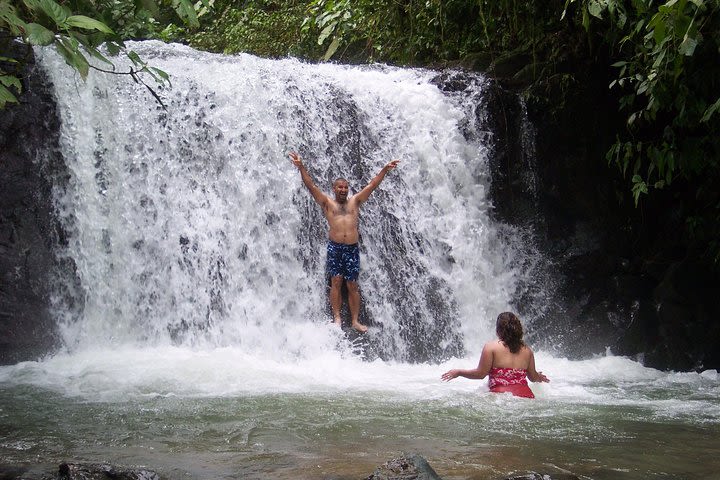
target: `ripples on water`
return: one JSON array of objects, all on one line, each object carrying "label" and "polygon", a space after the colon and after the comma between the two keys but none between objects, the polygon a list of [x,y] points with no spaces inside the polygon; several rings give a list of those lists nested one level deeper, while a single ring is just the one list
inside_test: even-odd
[{"label": "ripples on water", "polygon": [[497,478],[512,471],[570,472],[592,479],[711,478],[720,466],[715,454],[720,446],[720,410],[718,373],[662,373],[623,358],[607,357],[575,362],[538,353],[538,363],[551,379],[551,384],[532,385],[539,399],[532,401],[487,393],[486,381],[455,380],[447,384],[439,381],[440,374],[451,366],[471,366],[477,359],[454,360],[442,365],[415,365],[369,362],[333,355],[291,364],[272,363],[232,349],[205,351],[171,348],[150,351],[128,348],[106,353],[88,352],[0,368],[1,444],[2,463],[57,463],[70,460],[148,466],[172,478],[300,478],[320,475],[362,479],[385,461],[404,452],[421,452],[444,478]]}]

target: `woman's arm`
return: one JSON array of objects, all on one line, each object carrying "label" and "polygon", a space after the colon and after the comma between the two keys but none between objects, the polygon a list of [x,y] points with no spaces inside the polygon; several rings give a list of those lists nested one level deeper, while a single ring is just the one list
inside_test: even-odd
[{"label": "woman's arm", "polygon": [[452,369],[445,373],[441,376],[442,380],[449,381],[460,376],[471,379],[482,379],[487,376],[492,366],[493,360],[493,352],[488,343],[483,348],[483,350],[478,365],[475,369]]},{"label": "woman's arm", "polygon": [[530,356],[529,365],[527,369],[527,377],[530,381],[535,382],[548,382],[550,381],[543,373],[536,370],[534,357],[534,353],[530,349]]}]

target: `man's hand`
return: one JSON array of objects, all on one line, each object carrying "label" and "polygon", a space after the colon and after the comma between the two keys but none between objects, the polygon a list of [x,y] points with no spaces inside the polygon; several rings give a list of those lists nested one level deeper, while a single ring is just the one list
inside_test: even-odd
[{"label": "man's hand", "polygon": [[299,169],[303,167],[303,165],[302,161],[299,156],[296,152],[290,152],[289,155],[293,164]]},{"label": "man's hand", "polygon": [[389,162],[384,168],[389,171],[395,169],[400,161],[396,159]]}]

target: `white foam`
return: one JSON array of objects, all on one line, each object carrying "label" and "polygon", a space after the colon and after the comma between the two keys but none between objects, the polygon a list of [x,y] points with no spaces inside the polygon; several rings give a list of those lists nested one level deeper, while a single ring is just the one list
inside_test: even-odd
[{"label": "white foam", "polygon": [[[64,340],[69,349],[86,345],[136,343],[150,346],[176,344],[240,347],[272,356],[286,347],[302,351],[298,339],[310,342],[302,356],[317,348],[312,338],[294,336],[292,325],[308,321],[323,323],[327,312],[323,279],[325,222],[286,154],[299,148],[317,183],[326,190],[330,178],[343,173],[357,190],[393,157],[402,161],[364,208],[361,225],[363,256],[361,287],[367,310],[383,324],[382,340],[394,350],[392,358],[408,358],[400,320],[411,309],[419,322],[435,323],[436,307],[425,303],[431,277],[447,286],[456,299],[446,298],[451,316],[459,313],[462,332],[469,343],[487,337],[488,318],[507,308],[515,280],[487,212],[487,146],[464,139],[461,128],[470,121],[462,101],[443,94],[430,81],[436,74],[422,70],[306,64],[293,59],[266,60],[247,55],[229,56],[207,54],[177,45],[143,42],[131,47],[172,77],[172,88],[159,89],[168,111],[155,104],[140,85],[91,72],[86,83],[79,83],[52,49],[38,49],[38,56],[54,82],[62,121],[61,144],[71,175],[67,188],[56,190],[56,207],[68,233],[67,255],[76,264],[84,307],[76,312],[59,299],[57,317],[62,319]],[[402,293],[393,288],[386,262],[405,277]]]},{"label": "white foam", "polygon": [[[476,366],[477,353],[436,365],[362,360],[338,331],[327,324],[326,293],[323,281],[324,222],[286,154],[300,148],[321,186],[340,171],[353,176],[351,186],[360,186],[393,157],[403,160],[365,207],[363,220],[363,299],[372,314],[384,327],[368,334],[372,341],[396,342],[397,358],[405,358],[397,306],[403,301],[416,303],[424,321],[433,321],[423,293],[411,290],[431,276],[446,282],[454,295],[467,351],[475,352],[491,337],[494,315],[508,308],[521,273],[508,267],[512,246],[500,243],[488,214],[487,146],[464,139],[460,128],[468,119],[463,102],[441,93],[431,82],[432,72],[384,67],[366,68],[305,64],[293,59],[274,61],[244,55],[226,57],[150,42],[131,46],[172,76],[173,88],[158,90],[169,110],[160,110],[141,85],[92,72],[83,85],[52,50],[38,48],[38,58],[54,82],[62,121],[61,146],[71,176],[67,188],[56,190],[56,209],[68,232],[68,248],[62,252],[76,264],[83,309],[75,310],[57,296],[57,314],[65,341],[64,351],[40,361],[0,367],[0,382],[32,384],[90,400],[116,401],[153,396],[239,396],[305,392],[322,395],[377,393],[378,397],[408,402],[484,398],[486,402],[514,402],[504,396],[486,396],[486,381],[455,380],[444,384],[439,377],[448,368]],[[551,378],[551,384],[531,385],[541,402],[651,407],[658,415],[677,416],[686,408],[716,420],[720,417],[714,402],[689,398],[688,387],[708,396],[718,391],[718,372],[664,374],[628,359],[609,355],[576,362],[537,351],[537,367]],[[404,265],[409,298],[399,298],[380,262],[395,251],[407,251],[422,274]],[[346,149],[355,144],[346,136],[361,136],[362,154]],[[390,213],[397,223],[377,225],[381,210]]]}]

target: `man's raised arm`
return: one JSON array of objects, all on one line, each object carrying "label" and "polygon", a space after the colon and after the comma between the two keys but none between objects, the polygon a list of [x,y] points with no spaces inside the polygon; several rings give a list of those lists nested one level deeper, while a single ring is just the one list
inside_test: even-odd
[{"label": "man's raised arm", "polygon": [[380,172],[376,175],[370,183],[366,186],[354,197],[358,202],[363,203],[368,199],[370,195],[380,184],[383,180],[386,174],[391,170],[396,168],[400,160],[392,160],[382,168]]},{"label": "man's raised arm", "polygon": [[323,206],[327,203],[328,197],[317,187],[313,181],[299,156],[296,152],[291,152],[289,155],[293,163],[298,169],[300,171],[302,180],[305,185],[315,200],[319,205]]}]

